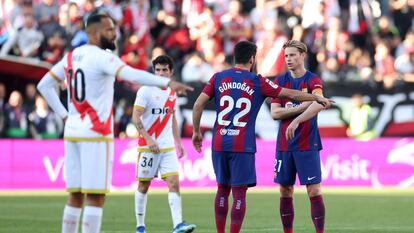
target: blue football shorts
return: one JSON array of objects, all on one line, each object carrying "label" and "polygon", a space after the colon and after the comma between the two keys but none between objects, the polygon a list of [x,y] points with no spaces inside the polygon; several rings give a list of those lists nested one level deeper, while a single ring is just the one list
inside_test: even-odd
[{"label": "blue football shorts", "polygon": [[256,185],[255,153],[222,152],[212,151],[212,155],[213,167],[215,172],[217,183],[220,184],[235,186],[245,186],[252,187]]},{"label": "blue football shorts", "polygon": [[322,178],[321,165],[319,151],[277,151],[274,168],[275,174],[274,182],[283,185],[294,185],[296,180],[296,174],[298,174],[299,180],[301,185],[318,184],[321,182]]}]

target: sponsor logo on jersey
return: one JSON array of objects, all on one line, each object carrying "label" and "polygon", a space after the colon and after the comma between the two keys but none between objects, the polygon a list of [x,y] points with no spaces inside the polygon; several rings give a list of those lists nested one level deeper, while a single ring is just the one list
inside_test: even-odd
[{"label": "sponsor logo on jersey", "polygon": [[286,102],[285,107],[286,108],[294,108],[299,106],[300,105],[295,103],[288,101],[290,102]]},{"label": "sponsor logo on jersey", "polygon": [[269,79],[265,79],[265,80],[269,85],[275,89],[279,88],[278,87],[278,85],[274,83],[270,80]]},{"label": "sponsor logo on jersey", "polygon": [[151,113],[155,115],[166,114],[171,114],[173,111],[168,107],[164,107],[166,108],[152,108]]},{"label": "sponsor logo on jersey", "polygon": [[220,129],[220,134],[224,136],[224,135],[231,136],[236,136],[240,134],[240,130],[236,129],[238,130],[232,129],[228,129],[222,128],[224,129]]}]

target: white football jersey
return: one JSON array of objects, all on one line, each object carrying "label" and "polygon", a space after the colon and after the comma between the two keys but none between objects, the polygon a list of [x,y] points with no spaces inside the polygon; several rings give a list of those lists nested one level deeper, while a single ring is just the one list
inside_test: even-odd
[{"label": "white football jersey", "polygon": [[[156,140],[161,150],[164,151],[174,150],[175,146],[172,128],[172,122],[177,96],[175,92],[170,89],[162,89],[157,87],[143,86],[138,90],[135,102],[134,107],[144,111],[141,120],[145,128],[151,137]],[[139,141],[139,151],[149,151],[148,147],[144,138],[140,136]]]},{"label": "white football jersey", "polygon": [[80,141],[87,140],[95,141],[112,140],[114,136],[113,131],[113,119],[112,115],[115,77],[120,70],[121,67],[125,65],[118,56],[108,51],[103,50],[96,46],[92,45],[84,45],[73,50],[72,55],[72,59],[68,59],[70,53],[64,56],[62,60],[52,68],[50,73],[55,79],[66,80],[68,91],[68,117],[65,125],[64,136],[66,140]]}]

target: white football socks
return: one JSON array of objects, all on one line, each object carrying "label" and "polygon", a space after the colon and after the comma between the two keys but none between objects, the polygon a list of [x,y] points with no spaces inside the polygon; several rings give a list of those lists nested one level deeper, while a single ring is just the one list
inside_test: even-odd
[{"label": "white football socks", "polygon": [[81,216],[81,208],[77,208],[69,206],[70,205],[65,205],[64,212],[63,211],[62,229],[62,233],[76,233],[78,232],[80,216]]},{"label": "white football socks", "polygon": [[178,224],[182,223],[182,214],[181,197],[179,193],[173,192],[169,192],[168,195],[168,199],[170,207],[173,223],[173,228],[175,228]]},{"label": "white football socks", "polygon": [[145,226],[145,217],[147,201],[147,196],[146,192],[145,194],[138,191],[136,191],[135,194],[135,211],[136,217],[137,227],[141,226]]},{"label": "white football socks", "polygon": [[84,209],[82,224],[82,233],[100,233],[101,223],[102,221],[103,209],[99,207],[89,206],[85,206]]}]

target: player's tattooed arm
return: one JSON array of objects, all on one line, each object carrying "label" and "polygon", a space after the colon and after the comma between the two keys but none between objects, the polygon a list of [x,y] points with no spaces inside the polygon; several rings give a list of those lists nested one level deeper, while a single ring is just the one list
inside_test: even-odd
[{"label": "player's tattooed arm", "polygon": [[144,113],[144,109],[140,107],[134,107],[133,115],[132,116],[132,120],[139,132],[140,136],[144,137],[146,141],[147,145],[151,151],[151,152],[155,153],[159,153],[159,147],[157,143],[148,133],[143,124],[141,120],[141,117]]},{"label": "player's tattooed arm", "polygon": [[141,121],[138,121],[136,124],[137,129],[140,131],[144,129],[144,127]]}]

